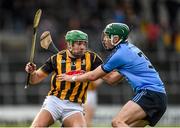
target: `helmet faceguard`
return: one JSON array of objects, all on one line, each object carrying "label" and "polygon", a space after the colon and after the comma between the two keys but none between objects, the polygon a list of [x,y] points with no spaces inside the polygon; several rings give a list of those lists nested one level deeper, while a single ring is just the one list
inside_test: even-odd
[{"label": "helmet faceguard", "polygon": [[110,35],[107,35],[107,34],[103,32],[101,37],[101,41],[103,45],[103,46],[106,50],[110,50],[113,49],[108,46],[106,45],[111,44],[112,44],[113,40],[108,36]]},{"label": "helmet faceguard", "polygon": [[65,36],[65,39],[68,44],[68,48],[72,55],[76,57],[80,57],[82,55],[78,55],[73,52],[72,48],[75,42],[81,43],[79,42],[85,42],[86,44],[86,48],[88,45],[88,35],[85,33],[79,30],[70,30],[72,31],[68,31]]},{"label": "helmet faceguard", "polygon": [[[122,42],[126,41],[128,37],[129,31],[130,31],[128,26],[126,24],[120,23],[110,23],[112,24],[108,24],[104,30],[102,34],[102,43],[106,50],[110,50],[114,48],[117,45]],[[108,41],[108,39],[110,44],[111,42],[112,48],[108,48],[106,44],[105,45],[105,41]],[[119,41],[115,43],[114,43],[113,39],[115,38],[113,37],[119,37]]]}]

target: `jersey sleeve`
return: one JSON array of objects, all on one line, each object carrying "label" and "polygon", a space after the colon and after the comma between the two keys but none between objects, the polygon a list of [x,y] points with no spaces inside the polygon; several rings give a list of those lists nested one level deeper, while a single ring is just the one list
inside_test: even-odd
[{"label": "jersey sleeve", "polygon": [[46,64],[43,64],[40,68],[42,71],[48,74],[50,74],[53,70],[54,72],[54,65],[53,67],[54,61],[55,56],[52,56],[49,58],[48,59],[45,63]]},{"label": "jersey sleeve", "polygon": [[113,53],[106,59],[105,63],[101,66],[103,71],[107,73],[108,73],[114,70],[115,69],[119,68],[127,63],[128,60],[129,62],[128,58],[128,54],[127,56],[125,52],[123,52],[123,49],[119,49],[121,50],[118,50]]}]

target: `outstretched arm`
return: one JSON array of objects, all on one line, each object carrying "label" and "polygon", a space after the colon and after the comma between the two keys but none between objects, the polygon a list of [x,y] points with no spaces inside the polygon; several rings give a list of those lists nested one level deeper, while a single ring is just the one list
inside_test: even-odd
[{"label": "outstretched arm", "polygon": [[102,79],[109,84],[114,84],[118,82],[123,79],[123,76],[118,73],[117,71],[113,71],[108,74],[102,70],[101,66],[98,66],[95,70],[85,73],[81,75],[68,75],[64,74],[58,75],[56,79],[60,81],[66,81],[73,82],[77,81],[79,82],[90,81],[94,81],[100,78],[104,78]]},{"label": "outstretched arm", "polygon": [[77,76],[71,75],[62,74],[57,76],[57,80],[62,81],[66,81],[73,82],[77,81],[78,82],[90,81],[94,81],[97,80],[97,79],[102,77],[106,75],[108,73],[106,73],[102,70],[101,66],[98,66],[95,70],[91,71],[88,72],[81,75],[75,75]]}]

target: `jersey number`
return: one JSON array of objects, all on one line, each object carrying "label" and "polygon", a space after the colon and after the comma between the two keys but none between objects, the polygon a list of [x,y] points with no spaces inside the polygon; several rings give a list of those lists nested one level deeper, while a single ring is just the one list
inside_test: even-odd
[{"label": "jersey number", "polygon": [[[138,56],[143,57],[147,60],[149,61],[149,59],[145,56],[143,52],[139,52],[138,55]],[[151,65],[153,64],[149,64],[148,67],[152,69],[153,69],[155,68]]]}]

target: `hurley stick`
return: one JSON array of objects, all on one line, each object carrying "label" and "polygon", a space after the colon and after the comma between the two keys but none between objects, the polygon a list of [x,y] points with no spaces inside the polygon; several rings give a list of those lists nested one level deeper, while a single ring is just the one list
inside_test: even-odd
[{"label": "hurley stick", "polygon": [[[37,30],[39,23],[42,12],[42,11],[40,8],[36,13],[34,19],[33,26],[33,30],[32,43],[30,57],[30,63],[33,63],[34,57],[35,48],[36,40]],[[25,87],[25,90],[29,85],[30,77],[30,73],[28,73],[27,79]]]},{"label": "hurley stick", "polygon": [[45,31],[41,36],[40,39],[40,43],[41,47],[49,51],[50,51],[50,52],[55,54],[59,52],[58,48],[57,48],[53,42],[49,31]]}]

